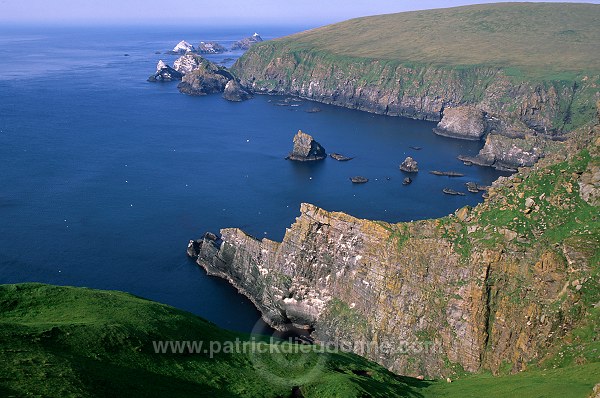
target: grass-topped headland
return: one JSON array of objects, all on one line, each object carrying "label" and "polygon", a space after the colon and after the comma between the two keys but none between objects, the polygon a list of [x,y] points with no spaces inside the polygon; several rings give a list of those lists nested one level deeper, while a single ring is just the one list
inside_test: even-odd
[{"label": "grass-topped headland", "polygon": [[505,69],[508,73],[554,80],[571,80],[575,75],[583,73],[598,73],[600,66],[600,4],[544,3],[496,3],[450,8],[407,12],[358,18],[298,33],[275,41],[278,45],[284,45],[291,50],[320,50],[334,55],[377,60],[400,61],[407,64],[426,64],[456,67],[471,66],[491,66]]},{"label": "grass-topped headland", "polygon": [[594,118],[596,101],[600,94],[600,5],[568,3],[495,3],[363,17],[314,29],[255,45],[237,61],[232,70],[245,86],[260,92],[291,94],[322,102],[381,114],[439,121],[447,107],[472,106],[495,118],[487,130],[511,137],[525,135],[558,136],[584,125]]}]

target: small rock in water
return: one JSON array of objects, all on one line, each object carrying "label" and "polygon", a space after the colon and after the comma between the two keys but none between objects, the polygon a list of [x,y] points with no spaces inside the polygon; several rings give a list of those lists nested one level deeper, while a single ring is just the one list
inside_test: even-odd
[{"label": "small rock in water", "polygon": [[354,159],[351,157],[347,157],[341,154],[337,153],[332,153],[331,152],[330,157],[338,161],[348,161]]},{"label": "small rock in water", "polygon": [[431,174],[439,176],[457,177],[461,177],[465,175],[464,174],[453,171],[443,171],[433,170],[429,172]]},{"label": "small rock in water", "polygon": [[287,159],[297,161],[316,161],[325,159],[327,155],[324,148],[308,134],[304,133],[300,129],[294,137],[293,142],[294,142],[293,151],[285,158]]},{"label": "small rock in water", "polygon": [[466,185],[468,191],[474,193],[478,193],[479,191],[479,190],[476,183],[472,182],[468,182],[464,185]]},{"label": "small rock in water", "polygon": [[443,191],[443,193],[450,195],[454,195],[465,196],[465,193],[453,190],[454,189],[449,188],[445,188],[441,191]]},{"label": "small rock in water", "polygon": [[414,150],[421,150],[422,148],[423,147],[415,146],[410,146],[409,148],[413,149]]},{"label": "small rock in water", "polygon": [[410,173],[414,173],[418,172],[418,166],[417,162],[413,158],[409,156],[403,161],[399,167],[401,171],[407,172]]},{"label": "small rock in water", "polygon": [[360,184],[365,183],[369,181],[366,177],[360,176],[355,176],[350,178],[350,180],[353,182],[351,183]]},{"label": "small rock in water", "polygon": [[403,184],[404,185],[408,185],[412,183],[412,179],[410,177],[406,177],[405,179],[404,177]]}]

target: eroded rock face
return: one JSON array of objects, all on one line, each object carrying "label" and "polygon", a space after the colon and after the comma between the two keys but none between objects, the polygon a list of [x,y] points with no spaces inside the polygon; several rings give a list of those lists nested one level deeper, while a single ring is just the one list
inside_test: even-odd
[{"label": "eroded rock face", "polygon": [[[342,345],[401,374],[437,377],[448,375],[447,361],[460,364],[467,371],[476,371],[482,367],[497,369],[507,360],[519,368],[551,340],[548,335],[556,323],[556,314],[548,313],[543,300],[555,300],[566,280],[566,269],[558,256],[548,253],[537,260],[506,256],[502,251],[487,249],[471,253],[467,262],[454,249],[454,244],[441,236],[434,221],[423,221],[407,224],[399,232],[392,225],[357,219],[342,213],[331,213],[309,204],[302,204],[300,216],[287,232],[281,243],[265,239],[259,240],[236,228],[221,230],[222,244],[205,238],[195,250],[196,241],[190,241],[191,253],[198,253],[197,262],[210,274],[225,278],[252,301],[261,312],[265,321],[275,328],[284,329],[290,324],[302,328],[314,328],[313,336],[318,342]],[[504,277],[526,265],[538,270],[531,281],[531,298],[536,297],[535,303],[530,301],[526,310],[512,304],[500,285],[490,285],[490,280]],[[524,314],[538,326],[531,327],[523,321]],[[542,314],[547,314],[541,324],[538,319]],[[490,300],[498,305],[492,310]]]},{"label": "eroded rock face", "polygon": [[225,68],[217,65],[203,58],[196,55],[186,55],[186,65],[198,65],[189,72],[184,75],[181,82],[178,86],[179,91],[186,94],[200,96],[224,91],[227,83],[234,78]]},{"label": "eroded rock face", "polygon": [[157,65],[156,72],[148,78],[148,82],[167,82],[175,80],[181,80],[183,76],[180,72],[169,66],[164,61],[160,60]]},{"label": "eroded rock face", "polygon": [[[589,204],[593,206],[600,206],[600,165],[596,164],[590,163],[587,168],[581,176],[578,184],[580,197]],[[596,143],[596,148],[600,147],[600,137]]]},{"label": "eroded rock face", "polygon": [[324,148],[308,134],[304,133],[300,129],[296,135],[295,135],[293,140],[294,144],[292,152],[288,155],[287,159],[298,161],[313,161],[325,159],[327,155]]},{"label": "eroded rock face", "polygon": [[239,102],[247,100],[252,98],[252,94],[243,88],[241,86],[235,79],[229,80],[224,88],[223,97],[227,100],[235,102]]},{"label": "eroded rock face", "polygon": [[417,163],[413,158],[409,156],[401,163],[399,167],[402,171],[410,173],[414,173],[418,172],[418,165]]},{"label": "eroded rock face", "polygon": [[202,65],[204,58],[201,57],[195,54],[187,54],[178,58],[173,64],[173,68],[179,72],[183,75],[187,74],[198,68]]},{"label": "eroded rock face", "polygon": [[505,170],[514,171],[515,168],[522,166],[532,166],[543,156],[544,152],[543,150],[545,145],[544,140],[538,137],[527,136],[524,138],[512,138],[497,134],[489,134],[486,139],[484,146],[475,158],[473,163],[483,165],[488,165],[500,170]]},{"label": "eroded rock face", "polygon": [[436,134],[449,137],[468,140],[480,140],[486,132],[486,127],[484,121],[484,112],[472,106],[459,106],[459,107],[444,108],[442,119],[434,130]]}]

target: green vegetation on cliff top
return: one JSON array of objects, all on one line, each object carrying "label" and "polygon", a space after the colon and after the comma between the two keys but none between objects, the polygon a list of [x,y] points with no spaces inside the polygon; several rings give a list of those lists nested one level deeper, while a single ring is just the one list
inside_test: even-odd
[{"label": "green vegetation on cliff top", "polygon": [[585,397],[590,393],[600,371],[600,364],[596,363],[494,378],[488,375],[470,376],[452,383],[424,381],[394,375],[380,366],[358,356],[349,354],[282,353],[258,355],[222,352],[210,358],[208,354],[155,354],[151,341],[215,341],[248,340],[251,336],[226,331],[194,315],[123,293],[37,284],[0,285],[0,396],[46,396],[50,397],[125,396],[293,397],[292,388],[298,386],[303,397],[353,397],[357,396],[388,397],[398,396],[415,397],[441,396],[448,397],[480,396],[483,390],[488,397],[512,396],[517,391],[522,397],[556,396]]},{"label": "green vegetation on cliff top", "polygon": [[[600,67],[600,5],[568,3],[499,3],[399,13],[359,18],[303,32],[273,41],[293,50],[324,51],[338,56],[397,61],[404,63],[443,65],[455,67],[479,65],[504,68],[507,74],[512,75],[558,80],[569,80],[575,75],[585,73],[599,74]],[[260,45],[269,45],[273,42],[267,42]]]},{"label": "green vegetation on cliff top", "polygon": [[300,33],[277,40],[299,49],[306,48],[324,50],[335,54],[353,57],[442,65],[482,65],[516,69],[529,73],[554,73],[591,71],[597,73],[600,69],[600,5],[564,3],[499,3],[442,9],[418,11],[358,18]]}]

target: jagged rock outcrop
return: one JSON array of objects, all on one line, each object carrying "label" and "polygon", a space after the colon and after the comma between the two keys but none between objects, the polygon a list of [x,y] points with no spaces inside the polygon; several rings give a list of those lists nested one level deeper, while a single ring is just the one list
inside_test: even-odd
[{"label": "jagged rock outcrop", "polygon": [[258,33],[254,33],[252,36],[245,38],[241,40],[237,41],[232,45],[231,50],[248,50],[251,46],[255,44],[264,41]]},{"label": "jagged rock outcrop", "polygon": [[[587,168],[582,174],[578,183],[579,187],[580,197],[592,206],[600,206],[600,161],[595,163],[590,163]],[[595,145],[600,146],[600,138]]]},{"label": "jagged rock outcrop", "polygon": [[197,51],[201,54],[218,54],[228,51],[225,47],[218,43],[213,41],[214,42],[200,42],[197,48]]},{"label": "jagged rock outcrop", "polygon": [[185,54],[189,52],[194,52],[196,51],[195,47],[191,44],[184,40],[182,40],[171,50],[166,53],[169,54]]},{"label": "jagged rock outcrop", "polygon": [[287,159],[297,161],[313,161],[325,159],[327,155],[324,148],[316,141],[314,140],[312,136],[299,130],[292,140],[294,144],[292,152],[285,158]]},{"label": "jagged rock outcrop", "polygon": [[398,373],[410,375],[448,376],[457,365],[468,371],[490,368],[494,373],[509,364],[514,372],[524,368],[570,331],[585,316],[586,306],[582,296],[595,282],[592,261],[597,252],[597,224],[589,205],[581,199],[578,187],[589,165],[598,163],[599,150],[595,146],[589,159],[584,151],[559,165],[522,170],[509,178],[500,178],[489,190],[489,199],[473,209],[466,207],[442,219],[393,224],[358,219],[342,213],[329,212],[309,204],[301,204],[301,214],[287,231],[281,243],[266,239],[259,240],[235,228],[221,230],[221,241],[206,239],[191,243],[193,255],[209,274],[225,278],[252,300],[271,326],[283,329],[291,325],[314,330],[313,335],[318,342],[341,345],[378,362]]},{"label": "jagged rock outcrop", "polygon": [[484,121],[485,113],[477,108],[470,106],[461,106],[457,107],[451,107],[443,109],[443,115],[442,119],[434,130],[435,134],[454,138],[470,140],[480,140],[486,132],[486,127]]},{"label": "jagged rock outcrop", "polygon": [[147,80],[150,82],[166,82],[176,80],[182,80],[183,74],[168,65],[163,61],[159,60],[156,70],[155,74],[151,75]]},{"label": "jagged rock outcrop", "polygon": [[252,94],[246,90],[234,79],[228,81],[224,89],[223,96],[226,100],[235,102],[239,102],[247,100],[252,98]]},{"label": "jagged rock outcrop", "polygon": [[199,68],[204,60],[201,56],[194,54],[188,53],[190,54],[183,55],[176,60],[173,64],[173,68],[179,72],[183,75],[187,74],[191,72],[195,69]]},{"label": "jagged rock outcrop", "polygon": [[418,164],[416,160],[409,156],[401,163],[399,167],[401,171],[403,171],[409,173],[414,173],[418,172]]},{"label": "jagged rock outcrop", "polygon": [[196,65],[190,72],[186,73],[182,79],[182,81],[178,86],[179,91],[185,94],[197,96],[223,92],[228,82],[235,78],[226,68],[217,65],[197,55],[190,55],[188,59],[193,59]]},{"label": "jagged rock outcrop", "polygon": [[516,167],[525,166],[531,166],[544,156],[545,150],[549,143],[541,137],[527,135],[523,138],[512,138],[497,134],[489,134],[486,139],[484,146],[476,157],[461,157],[461,159],[478,165],[487,166],[491,166],[499,170],[514,171]]}]

